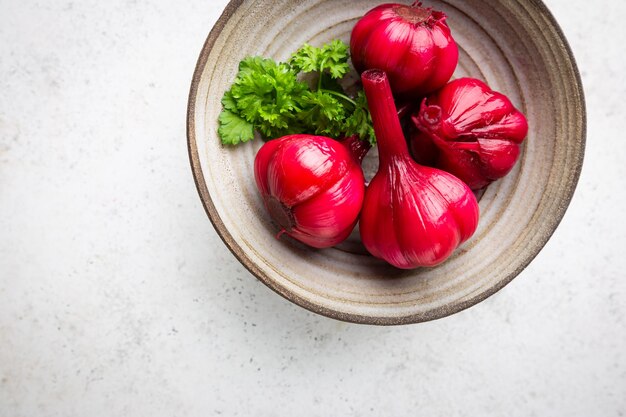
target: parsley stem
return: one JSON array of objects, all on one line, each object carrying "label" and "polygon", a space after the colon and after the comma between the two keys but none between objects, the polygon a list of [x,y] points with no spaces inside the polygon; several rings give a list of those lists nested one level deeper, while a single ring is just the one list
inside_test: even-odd
[{"label": "parsley stem", "polygon": [[325,57],[321,62],[319,70],[319,74],[317,90],[321,90],[322,84],[322,79],[324,72],[324,68],[326,61]]},{"label": "parsley stem", "polygon": [[333,90],[324,89],[320,89],[320,91],[339,97],[352,104],[355,108],[358,107],[357,103],[353,100],[344,94]]},{"label": "parsley stem", "polygon": [[326,62],[326,58],[324,58],[320,65],[319,72],[318,85],[317,90],[326,93],[339,97],[352,104],[355,108],[358,107],[356,102],[344,94],[333,90],[322,89],[322,78],[324,74],[324,70]]}]

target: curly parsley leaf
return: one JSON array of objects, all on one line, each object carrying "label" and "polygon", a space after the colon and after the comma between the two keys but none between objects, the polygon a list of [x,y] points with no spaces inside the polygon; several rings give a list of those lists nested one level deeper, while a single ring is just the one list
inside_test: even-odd
[{"label": "curly parsley leaf", "polygon": [[264,59],[259,57],[245,58],[240,65],[240,72],[231,89],[231,93],[236,102],[239,113],[242,117],[257,127],[263,135],[270,138],[279,136],[279,132],[285,131],[295,121],[295,114],[300,110],[296,99],[308,90],[308,86],[304,83],[297,80],[296,75],[286,63],[277,63],[270,59]]},{"label": "curly parsley leaf", "polygon": [[296,73],[302,72],[307,73],[319,71],[321,62],[320,55],[321,49],[305,43],[299,50],[292,54],[289,63]]},{"label": "curly parsley leaf", "polygon": [[254,128],[253,124],[240,117],[237,110],[236,103],[230,92],[226,92],[222,100],[223,110],[220,114],[218,120],[219,124],[218,133],[223,144],[228,145],[234,145],[254,139]]},{"label": "curly parsley leaf", "polygon": [[318,91],[305,93],[301,98],[302,110],[298,113],[298,117],[304,127],[311,133],[336,137],[342,136],[343,121],[345,117],[345,109],[339,100],[326,92],[319,90]]},{"label": "curly parsley leaf", "polygon": [[323,46],[321,53],[325,58],[323,66],[323,69],[328,69],[332,77],[336,79],[340,78],[346,75],[349,69],[348,61],[349,53],[348,54],[349,49],[348,45],[339,40],[335,40]]},{"label": "curly parsley leaf", "polygon": [[338,79],[346,75],[349,69],[348,60],[349,55],[348,50],[348,45],[340,40],[333,40],[320,48],[314,47],[308,44],[306,44],[293,54],[289,62],[292,68],[297,72],[309,73],[310,72],[319,72],[321,76],[327,71],[333,79]]},{"label": "curly parsley leaf", "polygon": [[227,110],[223,110],[220,114],[218,119],[219,123],[218,132],[224,145],[234,145],[254,139],[254,126],[237,115]]},{"label": "curly parsley leaf", "polygon": [[362,91],[359,91],[355,101],[356,105],[351,115],[346,118],[344,131],[345,131],[346,136],[357,135],[364,140],[368,140],[373,146],[376,142],[376,139],[373,127],[371,116],[369,112],[365,95]]},{"label": "curly parsley leaf", "polygon": [[243,120],[258,130],[266,137],[271,138],[280,136],[292,126],[296,120],[295,114],[300,110],[297,98],[309,89],[305,83],[298,81],[296,75],[287,64],[259,57],[249,57],[240,62],[238,74],[230,90],[225,93],[222,101],[225,111],[220,115],[218,132],[224,144],[234,144],[237,138],[243,139],[248,137],[248,126],[243,124],[239,119]]}]

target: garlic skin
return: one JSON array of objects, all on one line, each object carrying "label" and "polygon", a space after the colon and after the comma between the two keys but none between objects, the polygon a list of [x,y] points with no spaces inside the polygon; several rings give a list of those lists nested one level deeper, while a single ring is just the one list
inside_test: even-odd
[{"label": "garlic skin", "polygon": [[462,180],[473,190],[477,190],[506,175],[513,168],[520,154],[520,145],[528,133],[528,124],[523,114],[517,110],[506,96],[489,88],[486,84],[479,80],[471,78],[461,78],[450,82],[441,89],[424,99],[419,110],[410,117],[415,128],[410,138],[412,154],[419,163],[439,168],[451,173]]},{"label": "garlic skin", "polygon": [[336,245],[347,238],[356,224],[364,197],[364,177],[359,163],[369,148],[369,144],[353,136],[341,142],[327,137],[301,134],[285,136],[265,143],[258,152],[255,158],[255,180],[269,214],[281,229],[277,237],[285,233],[297,240],[316,248],[326,248]]},{"label": "garlic skin", "polygon": [[477,227],[479,215],[477,202],[468,187],[453,176],[440,170],[419,166],[409,158],[396,158],[384,167],[384,171],[379,171],[368,187],[361,216],[360,229],[362,239],[366,247],[371,254],[386,261],[399,268],[409,269],[421,266],[431,267],[439,264],[446,260],[460,244],[472,236]]},{"label": "garlic skin", "polygon": [[368,69],[379,69],[386,72],[394,95],[401,97],[420,97],[443,86],[451,77],[458,63],[458,48],[445,21],[446,15],[442,12],[422,7],[420,1],[410,5],[393,3],[380,5],[367,12],[356,24],[352,30],[350,44],[351,58],[356,70],[360,73]]},{"label": "garlic skin", "polygon": [[479,217],[479,208],[474,195],[467,185],[449,173],[417,164],[410,156],[407,144],[404,138],[387,78],[384,72],[376,70],[368,70],[361,75],[376,134],[379,153],[379,169],[366,190],[359,224],[362,241],[370,253],[401,269],[435,266],[445,261],[461,243],[467,240],[476,230]]}]

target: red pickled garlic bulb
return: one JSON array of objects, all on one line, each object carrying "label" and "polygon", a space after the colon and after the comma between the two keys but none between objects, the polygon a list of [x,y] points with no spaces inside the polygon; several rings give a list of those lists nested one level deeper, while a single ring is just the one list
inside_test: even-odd
[{"label": "red pickled garlic bulb", "polygon": [[411,151],[418,162],[439,168],[451,173],[462,180],[472,189],[479,189],[504,176],[513,168],[519,156],[520,150],[519,145],[527,135],[528,125],[525,116],[516,109],[506,96],[489,88],[486,84],[479,80],[471,78],[461,78],[450,82],[441,89],[424,99],[419,110],[410,118],[417,129],[411,136]]},{"label": "red pickled garlic bulb", "polygon": [[255,179],[265,205],[274,221],[281,227],[281,231],[302,242],[312,247],[321,248],[331,247],[343,241],[351,232],[356,224],[363,200],[364,192],[364,179],[360,164],[361,160],[369,148],[369,144],[360,140],[355,136],[346,139],[342,142],[326,137],[301,134],[296,134],[269,141],[262,146],[255,157]]},{"label": "red pickled garlic bulb", "polygon": [[426,94],[444,85],[451,77],[457,65],[458,59],[458,48],[445,21],[446,15],[442,12],[422,7],[419,1],[410,6],[403,4],[383,4],[368,11],[356,24],[352,30],[350,44],[351,58],[355,68],[360,73],[368,69],[379,69],[386,72],[393,92],[400,96],[418,96]]},{"label": "red pickled garlic bulb", "polygon": [[460,244],[468,239],[476,231],[479,215],[479,208],[473,193],[464,183],[449,173],[417,164],[410,156],[402,131],[387,78],[384,72],[376,70],[368,70],[361,75],[376,134],[379,154],[379,169],[367,188],[359,222],[362,241],[371,254],[399,268],[408,269],[423,266],[434,266],[446,260]]}]

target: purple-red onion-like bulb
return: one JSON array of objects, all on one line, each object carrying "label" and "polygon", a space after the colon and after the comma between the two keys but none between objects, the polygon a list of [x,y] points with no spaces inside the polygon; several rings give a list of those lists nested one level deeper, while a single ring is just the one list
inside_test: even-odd
[{"label": "purple-red onion-like bulb", "polygon": [[336,245],[348,237],[357,222],[364,195],[364,178],[360,162],[369,149],[370,145],[354,136],[338,141],[327,137],[301,134],[295,134],[269,141],[262,146],[256,155],[254,168],[256,183],[266,207],[272,218],[281,228],[278,236],[284,233],[312,247],[324,248]]},{"label": "purple-red onion-like bulb", "polygon": [[350,46],[351,58],[356,70],[360,73],[368,69],[379,69],[386,72],[393,92],[400,97],[420,97],[441,87],[450,79],[457,65],[458,59],[458,48],[445,21],[446,15],[442,12],[422,7],[419,1],[410,6],[403,4],[383,4],[368,11],[356,24],[351,33]]},{"label": "purple-red onion-like bulb", "polygon": [[479,207],[471,190],[461,181],[452,175],[440,170],[419,165],[411,158],[401,127],[387,77],[383,71],[369,70],[362,74],[363,85],[374,125],[379,153],[379,169],[366,190],[359,224],[362,241],[369,252],[399,268],[408,269],[423,266],[434,266],[446,260],[460,244],[469,238],[476,231],[479,215]]},{"label": "purple-red onion-like bulb", "polygon": [[472,189],[479,189],[504,176],[512,169],[518,158],[520,151],[520,144],[527,135],[528,127],[527,121],[523,114],[517,110],[506,96],[489,88],[486,84],[479,80],[471,78],[461,78],[450,82],[441,89],[424,99],[419,110],[412,115],[411,120],[417,129],[410,135],[411,151],[419,163],[439,168],[451,173],[461,179]]}]

